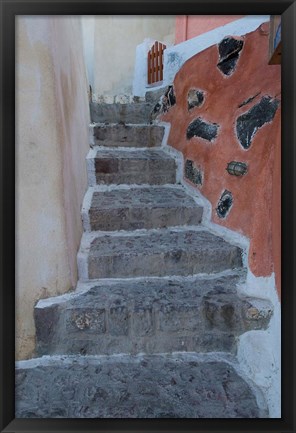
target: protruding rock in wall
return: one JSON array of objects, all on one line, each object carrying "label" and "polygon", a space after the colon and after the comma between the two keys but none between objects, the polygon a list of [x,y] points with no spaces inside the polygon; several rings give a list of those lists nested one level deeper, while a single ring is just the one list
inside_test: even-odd
[{"label": "protruding rock in wall", "polygon": [[199,107],[203,104],[205,96],[203,91],[196,89],[190,89],[188,93],[188,110],[191,110],[192,108]]},{"label": "protruding rock in wall", "polygon": [[187,129],[186,134],[187,139],[190,139],[194,137],[199,137],[211,142],[217,137],[219,125],[217,123],[213,123],[206,121],[205,121],[201,118],[199,117],[190,123]]},{"label": "protruding rock in wall", "polygon": [[272,121],[279,105],[279,100],[273,98],[269,96],[265,96],[261,98],[259,103],[255,105],[247,112],[238,117],[236,124],[236,132],[241,145],[245,149],[249,149],[254,137],[258,130],[267,123]]},{"label": "protruding rock in wall", "polygon": [[219,47],[219,53],[220,57],[219,62],[217,66],[223,74],[227,75],[227,76],[231,75],[234,71],[236,67],[239,57],[240,52],[242,49],[244,44],[242,40],[238,40],[230,37],[226,37],[220,42]]}]

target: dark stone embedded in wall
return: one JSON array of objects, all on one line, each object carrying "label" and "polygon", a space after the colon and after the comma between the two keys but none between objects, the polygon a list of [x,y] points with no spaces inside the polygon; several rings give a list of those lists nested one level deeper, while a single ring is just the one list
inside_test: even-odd
[{"label": "dark stone embedded in wall", "polygon": [[233,201],[232,193],[230,191],[226,190],[222,193],[222,194],[219,200],[218,205],[216,209],[217,214],[219,218],[225,218],[229,212],[231,207],[232,207]]},{"label": "dark stone embedded in wall", "polygon": [[239,57],[239,54],[242,49],[244,44],[242,40],[238,40],[230,37],[225,37],[219,44],[219,53],[220,57],[219,62],[217,66],[223,74],[227,75],[231,75],[234,71],[237,62]]},{"label": "dark stone embedded in wall", "polygon": [[249,149],[249,148],[256,133],[264,124],[272,121],[279,105],[279,100],[273,98],[269,96],[264,96],[259,103],[253,106],[248,112],[243,114],[239,116],[236,122],[236,130],[237,136],[241,144],[244,149]]},{"label": "dark stone embedded in wall", "polygon": [[166,93],[165,94],[166,99],[167,97],[168,105],[169,107],[173,106],[176,102],[176,99],[173,86],[169,86],[169,87]]},{"label": "dark stone embedded in wall", "polygon": [[192,182],[197,185],[202,185],[202,173],[199,169],[195,167],[193,161],[191,160],[186,160],[185,165],[185,177]]},{"label": "dark stone embedded in wall", "polygon": [[151,114],[151,120],[157,119],[156,118],[156,117],[168,111],[172,106],[176,104],[176,99],[173,86],[169,86],[166,89],[165,93],[161,96],[159,101],[154,107]]},{"label": "dark stone embedded in wall", "polygon": [[188,140],[195,136],[203,138],[209,141],[210,141],[214,140],[217,136],[219,125],[215,123],[206,122],[204,121],[199,117],[190,123],[187,129],[186,135]]},{"label": "dark stone embedded in wall", "polygon": [[195,89],[190,89],[188,93],[188,110],[189,110],[195,107],[200,107],[204,101],[204,94],[202,91]]},{"label": "dark stone embedded in wall", "polygon": [[158,102],[154,107],[152,112],[151,113],[151,121],[157,118],[157,116],[163,113],[162,108],[162,106],[160,102]]},{"label": "dark stone embedded in wall", "polygon": [[153,90],[153,87],[151,90],[147,91],[145,95],[145,99],[146,103],[150,103],[154,104],[159,101],[164,94],[168,91],[169,87],[170,86],[165,86],[167,87],[163,87],[156,90]]}]

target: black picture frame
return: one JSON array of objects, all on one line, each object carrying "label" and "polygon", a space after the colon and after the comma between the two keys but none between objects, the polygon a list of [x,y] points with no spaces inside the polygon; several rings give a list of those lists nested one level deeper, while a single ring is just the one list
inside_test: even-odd
[{"label": "black picture frame", "polygon": [[[1,345],[0,356],[0,432],[6,432],[116,432],[173,432],[177,431],[190,432],[240,432],[244,433],[271,432],[291,433],[296,431],[295,414],[295,317],[293,313],[296,309],[294,292],[296,288],[295,273],[296,266],[294,249],[295,243],[295,177],[294,172],[295,162],[295,76],[296,6],[294,1],[277,0],[225,1],[216,0],[194,1],[155,0],[151,1],[65,1],[30,1],[0,0],[1,26],[1,122],[0,171],[1,176],[0,193],[0,290]],[[204,14],[281,15],[282,23],[282,227],[282,419],[276,419],[156,419],[116,420],[98,419],[14,419],[14,342],[15,330],[14,315],[15,263],[15,199],[14,195],[15,173],[14,127],[15,105],[15,15],[102,15],[104,14],[117,15],[176,15],[180,14],[197,15]]]}]

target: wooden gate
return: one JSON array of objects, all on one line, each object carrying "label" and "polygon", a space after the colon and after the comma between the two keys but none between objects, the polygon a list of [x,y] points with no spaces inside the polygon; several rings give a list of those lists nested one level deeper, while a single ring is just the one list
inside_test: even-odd
[{"label": "wooden gate", "polygon": [[148,53],[148,84],[151,84],[156,83],[163,80],[163,53],[166,47],[167,46],[163,44],[157,41],[156,41]]}]

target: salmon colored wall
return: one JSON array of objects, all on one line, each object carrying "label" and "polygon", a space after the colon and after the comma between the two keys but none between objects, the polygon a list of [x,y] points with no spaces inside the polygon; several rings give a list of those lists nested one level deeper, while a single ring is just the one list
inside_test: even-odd
[{"label": "salmon colored wall", "polygon": [[176,23],[175,44],[177,44],[219,27],[243,17],[243,15],[188,15],[182,15],[176,17]]},{"label": "salmon colored wall", "polygon": [[277,122],[274,126],[274,144],[275,142],[274,157],[273,175],[272,184],[273,188],[272,207],[272,256],[274,261],[274,265],[276,282],[276,286],[280,296],[281,294],[281,230],[280,232],[281,224],[281,214],[280,209],[281,203],[280,199],[281,195],[281,129],[280,116],[278,116]]},{"label": "salmon colored wall", "polygon": [[[268,24],[264,23],[259,29],[240,38],[245,42],[233,74],[229,76],[224,75],[216,66],[219,61],[218,46],[213,46],[194,56],[185,63],[176,76],[174,83],[176,103],[161,119],[172,123],[168,143],[183,153],[184,160],[189,159],[203,172],[203,186],[197,186],[201,192],[212,204],[212,221],[240,233],[250,238],[249,264],[254,276],[269,276],[275,271],[278,290],[280,294],[280,152],[281,140],[280,129],[281,113],[280,104],[272,121],[263,125],[254,136],[251,146],[246,150],[242,147],[237,137],[235,127],[238,116],[249,111],[251,107],[259,103],[264,95],[280,100],[280,65],[268,66]],[[201,117],[204,121],[220,124],[217,137],[212,143],[200,137],[186,138],[187,127],[196,117]],[[216,209],[220,196],[225,189],[231,191],[233,196],[233,205],[225,219],[217,217]],[[188,111],[187,102],[188,91],[193,88],[200,89],[206,94],[203,104]],[[232,176],[226,171],[227,163],[234,160],[248,163],[248,173],[241,177]],[[257,97],[240,108],[239,104],[260,93]]]}]

